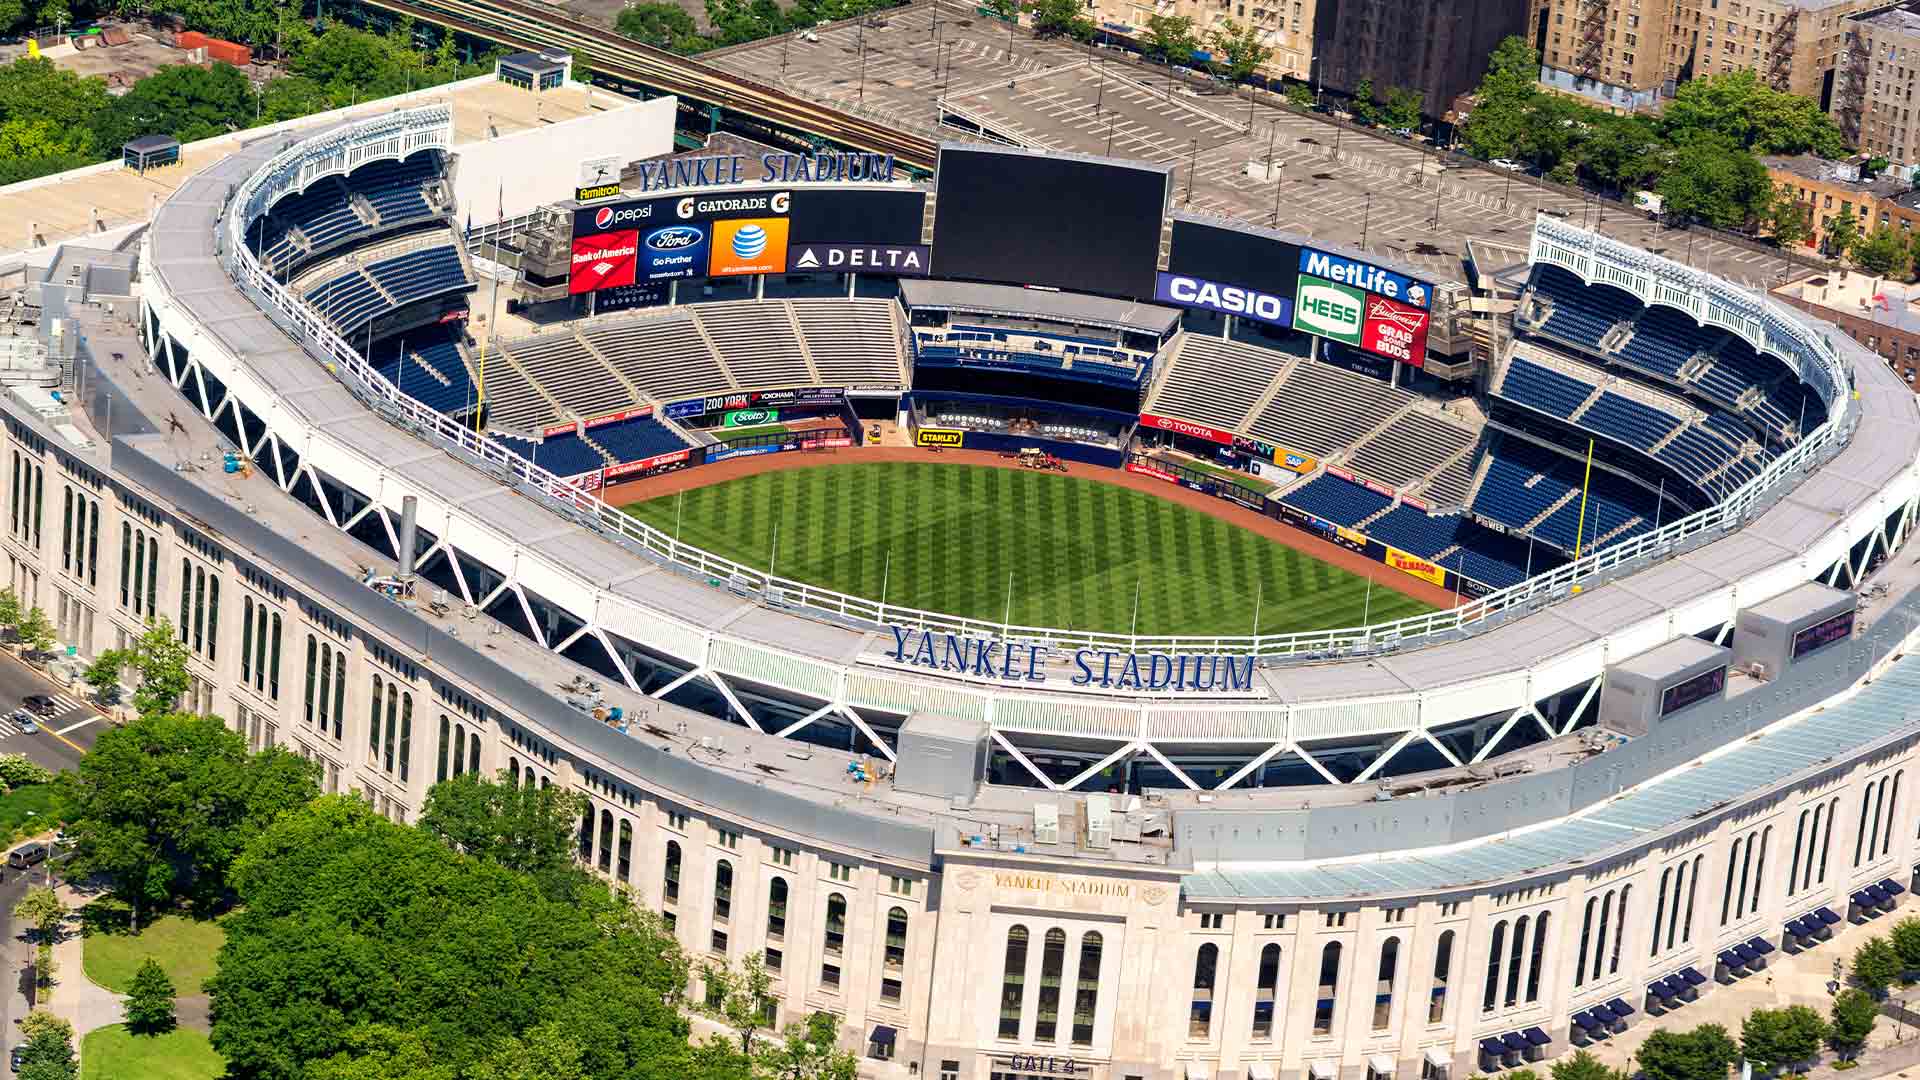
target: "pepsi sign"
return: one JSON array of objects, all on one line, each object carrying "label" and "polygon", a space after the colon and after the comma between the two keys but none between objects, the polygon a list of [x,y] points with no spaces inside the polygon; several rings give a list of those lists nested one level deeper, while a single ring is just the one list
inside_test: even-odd
[{"label": "pepsi sign", "polygon": [[641,249],[641,279],[653,281],[703,276],[706,271],[708,236],[704,227],[692,225],[676,224],[654,229],[643,234]]}]

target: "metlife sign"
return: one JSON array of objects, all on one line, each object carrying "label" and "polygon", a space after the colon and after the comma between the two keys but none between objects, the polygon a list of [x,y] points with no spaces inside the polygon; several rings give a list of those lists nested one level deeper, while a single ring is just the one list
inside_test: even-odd
[{"label": "metlife sign", "polygon": [[1299,258],[1299,269],[1301,273],[1374,294],[1422,309],[1430,308],[1432,286],[1428,283],[1364,262],[1310,248],[1301,248]]},{"label": "metlife sign", "polygon": [[1156,300],[1238,316],[1284,327],[1292,324],[1294,301],[1287,297],[1184,275],[1162,272],[1157,274],[1155,294]]},{"label": "metlife sign", "polygon": [[1356,347],[1361,346],[1366,296],[1359,290],[1337,282],[1302,273],[1298,279],[1293,320],[1293,328]]}]

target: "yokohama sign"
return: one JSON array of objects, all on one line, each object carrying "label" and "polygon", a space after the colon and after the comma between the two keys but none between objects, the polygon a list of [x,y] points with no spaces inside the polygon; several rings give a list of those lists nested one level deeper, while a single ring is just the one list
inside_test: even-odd
[{"label": "yokohama sign", "polygon": [[595,236],[575,237],[572,246],[569,285],[569,294],[580,294],[618,286],[629,286],[635,283],[638,236],[636,230],[623,230]]},{"label": "yokohama sign", "polygon": [[1231,446],[1234,442],[1233,434],[1207,426],[1175,418],[1146,413],[1140,415],[1140,422],[1143,426]]}]

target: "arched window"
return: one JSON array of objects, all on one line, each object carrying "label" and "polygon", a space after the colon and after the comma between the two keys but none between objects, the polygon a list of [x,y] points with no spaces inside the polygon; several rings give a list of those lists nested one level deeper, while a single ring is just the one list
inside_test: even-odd
[{"label": "arched window", "polygon": [[391,776],[395,770],[396,744],[398,724],[398,700],[399,696],[397,684],[391,682],[387,685],[386,702],[386,726],[383,745],[383,770]]},{"label": "arched window", "polygon": [[1071,1041],[1074,1046],[1090,1046],[1093,1042],[1099,987],[1103,942],[1103,936],[1098,931],[1088,931],[1081,939],[1079,960],[1077,966],[1076,987]]},{"label": "arched window", "polygon": [[1597,897],[1589,897],[1586,901],[1578,948],[1574,986],[1578,989],[1586,980],[1586,975],[1592,929],[1596,913]]},{"label": "arched window", "polygon": [[844,941],[847,904],[844,895],[836,892],[829,895],[826,907],[824,951],[831,957],[839,957],[842,953]]},{"label": "arched window", "polygon": [[1379,962],[1374,1000],[1373,1025],[1374,1031],[1383,1031],[1388,1027],[1391,1014],[1394,983],[1396,978],[1399,941],[1398,937],[1389,937],[1382,943]]},{"label": "arched window", "polygon": [[1608,975],[1617,974],[1623,945],[1625,931],[1629,921],[1629,903],[1632,885],[1630,884],[1622,887],[1619,893],[1619,900],[1614,941],[1611,952]]},{"label": "arched window", "polygon": [[1331,942],[1324,947],[1316,989],[1316,1003],[1314,1025],[1314,1034],[1319,1035],[1330,1034],[1337,1001],[1338,980],[1342,946],[1339,942]]},{"label": "arched window", "polygon": [[1272,1039],[1281,951],[1279,944],[1269,943],[1262,948],[1258,970],[1252,1029],[1252,1038],[1260,1040]]},{"label": "arched window", "polygon": [[1219,947],[1212,943],[1205,943],[1198,947],[1194,968],[1193,985],[1190,1006],[1189,1037],[1193,1039],[1209,1038],[1212,1001]]},{"label": "arched window", "polygon": [[1441,1023],[1444,1017],[1451,964],[1451,957],[1455,935],[1454,931],[1448,930],[1440,934],[1436,949],[1428,1019],[1428,1023]]},{"label": "arched window", "polygon": [[[347,654],[343,651],[339,651],[334,673],[333,724],[333,738],[339,740],[343,737],[344,723],[345,686],[347,663]],[[477,748],[477,733],[475,744]]]},{"label": "arched window", "polygon": [[997,1034],[1000,1039],[1017,1040],[1020,1036],[1024,998],[1025,972],[1027,957],[1028,932],[1025,927],[1017,925],[1009,929],[1004,953],[1003,976],[1000,1016]]},{"label": "arched window", "polygon": [[453,756],[453,775],[457,776],[462,775],[466,772],[465,764],[466,760],[466,734],[464,726],[456,723],[454,727]]},{"label": "arched window", "polygon": [[1856,833],[1856,846],[1852,861],[1852,866],[1859,866],[1865,854],[1864,844],[1868,834],[1868,823],[1870,808],[1875,801],[1875,783],[1870,779],[1863,788],[1858,818]]},{"label": "arched window", "polygon": [[613,818],[609,811],[602,809],[600,813],[598,846],[597,853],[597,868],[604,873],[610,871],[614,839]]},{"label": "arched window", "polygon": [[1759,849],[1756,859],[1750,903],[1747,910],[1749,914],[1757,913],[1760,906],[1767,858],[1771,835],[1771,825],[1762,830],[1759,841]]},{"label": "arched window", "polygon": [[633,829],[631,820],[623,818],[620,823],[617,872],[619,880],[623,883],[631,883]]},{"label": "arched window", "polygon": [[1816,882],[1825,882],[1831,842],[1837,816],[1839,799],[1837,796],[1829,800],[1825,807],[1826,815],[1826,827],[1822,841]]},{"label": "arched window", "polygon": [[1525,999],[1529,1003],[1537,1002],[1539,998],[1539,990],[1550,917],[1550,913],[1542,912],[1536,919],[1533,941],[1529,963]]},{"label": "arched window", "polygon": [[411,750],[411,725],[412,715],[411,692],[402,694],[401,719],[399,741],[398,775],[401,782],[406,782],[409,777],[409,769]]},{"label": "arched window", "polygon": [[381,742],[381,717],[384,683],[381,677],[376,674],[371,679],[371,692],[369,726],[368,765],[377,767],[379,763],[379,753]]},{"label": "arched window", "polygon": [[316,722],[317,651],[317,639],[309,633],[307,640],[306,679],[306,688],[304,705],[306,722],[311,726]]},{"label": "arched window", "polygon": [[1746,909],[1749,881],[1753,865],[1757,836],[1750,834],[1746,839],[1745,848],[1740,861],[1739,885],[1733,910],[1735,918],[1743,917]]},{"label": "arched window", "polygon": [[1745,845],[1743,838],[1736,838],[1731,844],[1723,889],[1723,903],[1720,923],[1723,927],[1729,920],[1734,909],[1732,905],[1733,890],[1739,867],[1742,850]]},{"label": "arched window", "polygon": [[[1666,920],[1666,911],[1668,899],[1668,892],[1673,869],[1669,867],[1662,871],[1656,895],[1656,912],[1652,923],[1653,929],[1650,945],[1649,956],[1657,955],[1660,951],[1662,938],[1661,929]],[[1677,904],[1677,893],[1675,898]]]},{"label": "arched window", "polygon": [[[902,981],[907,943],[908,915],[904,908],[896,906],[888,911],[880,990],[882,1001],[891,1004],[899,1004],[902,998]],[[1054,991],[1056,999],[1059,993],[1057,984]]]},{"label": "arched window", "polygon": [[1877,857],[1880,852],[1878,845],[1882,812],[1885,807],[1891,777],[1882,776],[1876,788],[1872,820],[1869,830],[1867,850],[1867,858],[1871,860]]},{"label": "arched window", "polygon": [[768,939],[775,941],[783,941],[787,909],[789,886],[784,878],[776,876],[770,882],[767,930]]},{"label": "arched window", "polygon": [[[1667,920],[1666,936],[1666,948],[1670,949],[1674,947],[1680,927],[1682,906],[1682,891],[1691,891],[1691,879],[1689,873],[1689,864],[1683,860],[1675,869],[1672,908]],[[1657,939],[1659,932],[1659,928],[1656,924],[1655,935]]]},{"label": "arched window", "polygon": [[509,770],[511,783],[512,786],[518,786],[520,774],[520,766],[517,758],[510,758]]},{"label": "arched window", "polygon": [[677,902],[679,893],[682,858],[681,849],[677,841],[669,840],[666,845],[664,864],[663,895],[666,902]]},{"label": "arched window", "polygon": [[1606,975],[1605,961],[1615,893],[1609,890],[1603,895],[1600,907],[1600,914],[1592,961],[1594,979],[1602,979]]},{"label": "arched window", "polygon": [[714,882],[713,917],[716,922],[725,923],[730,919],[731,899],[733,884],[733,868],[728,860],[716,860]]},{"label": "arched window", "polygon": [[450,729],[450,719],[443,713],[440,718],[440,724],[438,746],[438,762],[436,782],[443,781],[448,778],[448,760]]},{"label": "arched window", "polygon": [[1065,964],[1066,936],[1063,930],[1057,927],[1047,931],[1043,939],[1040,980],[1037,997],[1037,1014],[1034,1042],[1049,1043],[1057,1040],[1062,978]]},{"label": "arched window", "polygon": [[1798,891],[1802,853],[1808,819],[1808,811],[1803,809],[1798,816],[1786,892],[1790,896]]},{"label": "arched window", "polygon": [[1887,801],[1885,820],[1885,826],[1881,848],[1883,854],[1890,852],[1893,835],[1893,831],[1903,771],[1894,773],[1890,795]]},{"label": "arched window", "polygon": [[1698,883],[1703,871],[1704,855],[1697,855],[1692,863],[1688,883],[1686,907],[1681,929],[1681,939],[1683,943],[1690,941],[1695,899]]},{"label": "arched window", "polygon": [[1483,1012],[1492,1012],[1497,1004],[1498,997],[1500,968],[1505,952],[1507,924],[1504,920],[1495,924],[1488,954],[1487,966],[1482,1005]]},{"label": "arched window", "polygon": [[1507,961],[1506,986],[1503,1002],[1504,1007],[1512,1007],[1518,1002],[1522,969],[1522,961],[1524,957],[1530,920],[1529,916],[1521,916],[1515,923]]}]

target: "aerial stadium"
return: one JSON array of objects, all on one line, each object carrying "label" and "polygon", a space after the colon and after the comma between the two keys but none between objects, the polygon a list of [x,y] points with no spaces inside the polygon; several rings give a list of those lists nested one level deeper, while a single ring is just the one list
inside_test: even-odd
[{"label": "aerial stadium", "polygon": [[1735,283],[1554,217],[1540,216],[1504,293],[1323,241],[1173,208],[1168,166],[946,142],[929,177],[858,149],[799,162],[777,147],[716,144],[674,159],[672,99],[584,103],[560,56],[526,54],[489,77],[208,147],[118,252],[67,245],[28,272],[36,306],[83,336],[85,383],[70,396],[22,386],[8,392],[11,581],[59,611],[62,638],[88,656],[166,614],[192,648],[194,706],[323,763],[327,785],[408,820],[437,780],[471,771],[586,793],[578,857],[666,917],[690,955],[765,961],[784,1017],[828,1010],[869,1076],[1451,1080],[1550,1057],[1695,1002],[1896,905],[1920,862],[1905,766],[1919,736],[1912,529],[1920,432],[1913,391],[1847,335]]}]

